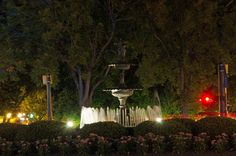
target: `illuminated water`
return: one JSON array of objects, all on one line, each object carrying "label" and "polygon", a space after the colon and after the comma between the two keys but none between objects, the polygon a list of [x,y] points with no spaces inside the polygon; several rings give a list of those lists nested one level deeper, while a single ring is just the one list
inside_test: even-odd
[{"label": "illuminated water", "polygon": [[[112,121],[120,123],[119,122],[119,108],[115,109],[111,109],[107,107],[106,109],[100,108],[82,107],[81,113],[80,128],[82,128],[85,124],[89,124],[98,122],[107,121]],[[147,120],[156,121],[157,118],[161,118],[161,110],[159,106],[155,106],[151,107],[149,105],[146,109],[142,108],[134,107],[130,107],[129,110],[130,118],[130,122],[125,125],[126,126],[135,126],[140,123]]]}]

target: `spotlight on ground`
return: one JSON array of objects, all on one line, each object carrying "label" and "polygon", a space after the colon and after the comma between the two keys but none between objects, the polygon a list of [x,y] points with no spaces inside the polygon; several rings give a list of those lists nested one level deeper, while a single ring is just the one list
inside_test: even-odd
[{"label": "spotlight on ground", "polygon": [[70,128],[74,126],[74,125],[73,121],[67,121],[66,125],[67,125],[68,128]]},{"label": "spotlight on ground", "polygon": [[158,117],[157,119],[156,117],[156,122],[161,123],[162,122],[162,118]]}]

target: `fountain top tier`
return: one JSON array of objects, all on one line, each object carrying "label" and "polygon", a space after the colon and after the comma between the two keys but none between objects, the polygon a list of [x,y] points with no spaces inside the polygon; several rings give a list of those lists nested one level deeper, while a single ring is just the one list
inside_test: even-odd
[{"label": "fountain top tier", "polygon": [[117,44],[118,48],[117,52],[118,54],[118,63],[113,63],[108,65],[108,67],[110,67],[114,69],[117,69],[121,71],[120,74],[120,80],[119,87],[110,88],[104,89],[104,91],[108,91],[117,92],[119,89],[119,92],[123,92],[130,96],[131,95],[131,89],[133,94],[133,90],[142,90],[140,89],[131,87],[127,87],[125,84],[125,71],[129,70],[131,66],[135,66],[135,64],[129,63],[127,63],[126,58],[126,45],[125,45],[121,42],[120,42]]},{"label": "fountain top tier", "polygon": [[129,70],[131,66],[135,66],[135,64],[123,63],[117,63],[113,64],[110,64],[107,66],[112,67],[115,69],[124,70]]}]

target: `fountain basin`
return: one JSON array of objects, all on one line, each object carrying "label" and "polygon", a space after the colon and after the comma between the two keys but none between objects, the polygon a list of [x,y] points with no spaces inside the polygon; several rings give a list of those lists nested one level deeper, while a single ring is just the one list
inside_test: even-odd
[{"label": "fountain basin", "polygon": [[111,89],[106,89],[102,91],[111,91],[112,95],[115,97],[117,97],[120,103],[120,108],[121,108],[125,107],[127,98],[133,94],[134,90],[140,90],[142,89],[138,89],[124,88],[115,88]]},{"label": "fountain basin", "polygon": [[128,97],[132,95],[134,90],[132,89],[112,89],[111,91],[113,96],[120,98]]},{"label": "fountain basin", "polygon": [[111,90],[113,96],[117,97],[120,103],[120,108],[121,108],[125,107],[127,98],[133,94],[133,90],[131,89],[113,89],[115,90]]},{"label": "fountain basin", "polygon": [[[81,113],[80,128],[82,128],[85,124],[89,124],[98,122],[111,121],[120,123],[119,112],[120,114],[120,109],[118,108],[108,108],[110,107],[104,108],[96,108],[86,107],[82,107]],[[125,126],[128,127],[134,127],[140,123],[145,121],[148,120],[155,121],[160,118],[162,117],[161,110],[162,109],[158,106],[152,106],[154,107],[148,106],[147,108],[131,107],[129,107],[130,123],[127,122]]]}]

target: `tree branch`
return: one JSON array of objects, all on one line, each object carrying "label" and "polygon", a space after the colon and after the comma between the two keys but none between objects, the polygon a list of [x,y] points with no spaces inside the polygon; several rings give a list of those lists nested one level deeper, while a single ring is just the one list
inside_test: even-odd
[{"label": "tree branch", "polygon": [[154,36],[161,44],[164,49],[166,52],[168,56],[169,58],[170,56],[168,49],[164,43],[159,36],[158,37],[156,33],[155,32]]},{"label": "tree branch", "polygon": [[92,87],[91,92],[92,94],[98,86],[103,82],[105,78],[108,74],[110,70],[110,68],[112,67],[108,66],[104,75],[101,79],[97,81],[95,85]]}]

